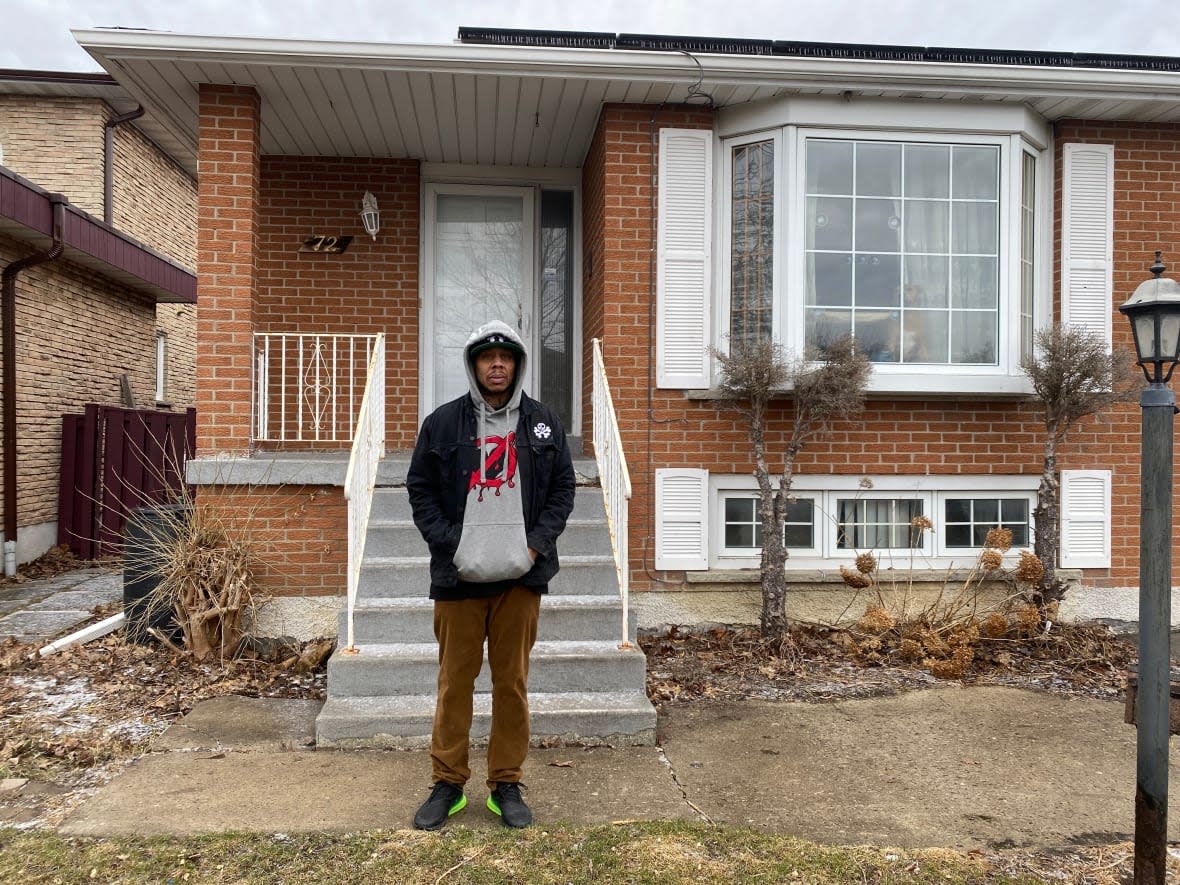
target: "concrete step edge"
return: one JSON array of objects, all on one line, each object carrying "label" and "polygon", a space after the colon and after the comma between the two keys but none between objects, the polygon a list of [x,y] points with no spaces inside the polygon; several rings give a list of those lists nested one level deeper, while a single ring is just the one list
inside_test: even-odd
[{"label": "concrete step edge", "polygon": [[[602,655],[613,657],[624,656],[644,656],[642,651],[636,644],[622,649],[617,640],[601,640],[573,639],[569,640],[538,640],[534,645],[532,656],[535,661],[542,658],[587,657]],[[436,642],[397,642],[387,643],[357,642],[358,654],[345,654],[338,650],[333,654],[333,660],[342,663],[348,663],[377,658],[400,659],[422,657],[437,662],[438,646]]]}]

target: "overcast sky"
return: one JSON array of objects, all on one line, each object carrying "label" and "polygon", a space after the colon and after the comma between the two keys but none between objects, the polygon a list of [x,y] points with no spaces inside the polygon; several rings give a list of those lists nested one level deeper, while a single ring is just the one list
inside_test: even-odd
[{"label": "overcast sky", "polygon": [[114,26],[199,34],[388,42],[447,43],[454,40],[459,26],[553,29],[907,45],[1180,55],[1176,0],[859,0],[684,0],[680,2],[653,0],[431,0],[125,0],[0,0],[5,10],[0,31],[0,68],[82,71],[99,69],[73,39],[69,29]]}]

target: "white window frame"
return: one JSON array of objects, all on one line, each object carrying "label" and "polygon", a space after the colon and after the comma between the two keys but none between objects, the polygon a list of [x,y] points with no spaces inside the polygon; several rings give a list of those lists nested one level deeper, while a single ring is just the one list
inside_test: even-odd
[{"label": "white window frame", "polygon": [[850,499],[859,501],[882,500],[919,500],[922,504],[922,515],[933,520],[930,514],[934,498],[929,492],[912,489],[881,489],[875,483],[872,489],[837,490],[826,493],[825,521],[826,557],[832,560],[851,558],[865,552],[872,552],[883,566],[887,565],[899,568],[924,564],[933,553],[932,533],[927,530],[921,530],[921,544],[916,547],[858,547],[840,548],[838,521],[840,501]]},{"label": "white window frame", "polygon": [[957,491],[947,490],[940,491],[937,495],[938,514],[935,520],[938,556],[960,557],[964,554],[974,556],[984,548],[977,546],[951,547],[947,545],[945,507],[948,499],[1024,500],[1027,504],[1028,510],[1028,544],[1021,548],[1014,548],[1008,555],[1016,555],[1020,549],[1032,549],[1035,537],[1033,515],[1036,504],[1036,490],[1022,491],[1007,489],[1000,490],[992,489],[988,490],[978,489]]},{"label": "white window frame", "polygon": [[[718,518],[711,520],[710,551],[717,551],[709,557],[721,563],[733,563],[720,566],[738,568],[749,566],[737,564],[753,559],[756,568],[759,562],[760,548],[731,548],[726,546],[725,531],[725,500],[732,498],[750,499],[757,502],[759,498],[757,489],[745,490],[726,487],[721,485],[710,498]],[[794,498],[812,500],[814,515],[818,518],[813,526],[813,546],[809,548],[788,547],[789,561],[796,557],[819,558],[823,557],[822,544],[822,493],[812,492],[800,492],[795,494],[793,489]],[[719,481],[728,477],[718,477]]]},{"label": "white window frame", "polygon": [[[715,204],[720,206],[720,250],[715,249],[714,254],[722,254],[725,259],[714,263],[716,276],[714,290],[720,295],[715,300],[716,311],[713,328],[718,330],[715,345],[720,351],[729,354],[730,345],[731,311],[733,210],[731,185],[734,165],[734,148],[769,141],[773,142],[774,158],[774,205],[773,222],[776,241],[787,224],[787,209],[783,195],[783,163],[784,139],[782,129],[726,139],[721,155],[720,199],[715,199]],[[779,284],[784,270],[784,250],[775,248],[772,264],[772,317],[776,329],[785,308],[782,299],[783,287]]]},{"label": "white window frame", "polygon": [[166,402],[167,388],[167,333],[163,330],[157,330],[156,337],[155,360],[155,401],[159,403]]},{"label": "white window frame", "polygon": [[718,294],[714,346],[726,350],[729,326],[731,242],[731,187],[733,147],[775,138],[775,195],[774,320],[775,338],[791,352],[802,353],[805,345],[804,300],[805,142],[807,138],[998,145],[1000,149],[1000,236],[998,365],[992,366],[939,364],[933,368],[875,362],[869,385],[870,393],[1029,394],[1032,387],[1020,366],[1020,264],[1021,162],[1026,152],[1035,159],[1034,325],[1038,330],[1052,321],[1050,245],[1053,227],[1051,172],[1053,165],[1050,128],[1042,119],[1022,108],[865,100],[846,102],[816,99],[784,99],[719,114],[717,131],[721,155],[716,202],[721,211],[714,282]]},{"label": "white window frame", "polygon": [[[932,521],[935,530],[924,532],[922,548],[889,548],[873,550],[883,567],[926,569],[968,568],[973,564],[982,547],[945,547],[945,501],[949,498],[1019,498],[1029,502],[1029,548],[1014,548],[1005,554],[1006,560],[1015,562],[1021,549],[1031,549],[1034,529],[1032,518],[1039,476],[1011,475],[946,476],[804,476],[795,476],[791,490],[796,497],[813,499],[816,518],[813,549],[789,549],[788,570],[831,570],[843,565],[851,566],[861,549],[837,549],[837,500],[850,497],[879,499],[900,498],[922,498],[924,515]],[[757,482],[753,476],[709,474],[709,567],[715,569],[757,569],[760,564],[760,549],[726,548],[724,501],[727,497],[757,497]],[[866,479],[872,488],[861,487]]]}]

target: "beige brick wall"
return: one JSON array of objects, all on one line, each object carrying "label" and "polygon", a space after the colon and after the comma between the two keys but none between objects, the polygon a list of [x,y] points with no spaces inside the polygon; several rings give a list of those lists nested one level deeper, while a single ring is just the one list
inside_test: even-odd
[{"label": "beige brick wall", "polygon": [[[86,403],[121,405],[120,374],[128,373],[137,408],[154,407],[155,305],[62,260],[24,270],[18,278],[16,303],[18,371],[17,449],[20,466],[18,476],[18,525],[35,525],[56,520],[59,478],[62,413],[80,413]],[[0,236],[0,266],[30,253],[26,247],[5,236]]]},{"label": "beige brick wall", "polygon": [[[0,143],[4,165],[45,189],[64,193],[71,203],[101,220],[103,215],[104,161],[104,124],[116,115],[106,103],[96,99],[58,99],[21,95],[0,95]],[[130,123],[115,128],[112,220],[115,227],[157,252],[192,270],[196,264],[196,181]],[[164,401],[177,408],[195,405],[195,307],[179,305],[160,305],[155,326],[167,336],[168,365]],[[154,404],[155,381],[136,392],[145,407]],[[150,339],[149,359],[155,360],[155,336]]]},{"label": "beige brick wall", "polygon": [[102,218],[103,196],[103,126],[109,110],[105,103],[92,99],[72,99],[0,94],[0,146],[3,150],[3,165],[50,191],[64,193],[72,204],[97,217]]},{"label": "beige brick wall", "polygon": [[196,357],[196,306],[181,304],[159,304],[157,308],[156,328],[166,336],[166,372],[164,398],[160,403],[177,411],[196,405],[195,363]]},{"label": "beige brick wall", "polygon": [[[115,128],[114,145],[114,190],[112,213],[114,225],[149,247],[189,269],[196,268],[196,182],[130,123]],[[97,149],[102,150],[101,140]]]}]

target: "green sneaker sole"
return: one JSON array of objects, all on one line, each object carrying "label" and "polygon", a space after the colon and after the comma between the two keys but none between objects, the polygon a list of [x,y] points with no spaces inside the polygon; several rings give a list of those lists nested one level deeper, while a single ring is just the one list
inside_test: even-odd
[{"label": "green sneaker sole", "polygon": [[503,816],[500,808],[494,797],[489,795],[485,806],[491,811],[498,816]]},{"label": "green sneaker sole", "polygon": [[461,811],[467,806],[467,798],[464,793],[448,811],[448,817],[452,816]]}]

